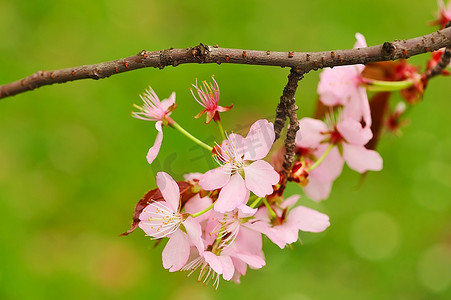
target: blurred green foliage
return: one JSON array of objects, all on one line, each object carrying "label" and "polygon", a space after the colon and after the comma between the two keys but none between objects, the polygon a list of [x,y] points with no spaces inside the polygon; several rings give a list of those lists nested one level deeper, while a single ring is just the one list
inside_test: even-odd
[{"label": "blurred green foliage", "polygon": [[[430,83],[423,100],[412,111],[402,137],[386,135],[378,148],[384,159],[384,171],[367,174],[363,185],[359,186],[360,176],[347,169],[335,184],[330,199],[318,204],[302,197],[302,204],[316,208],[330,215],[332,226],[323,234],[301,234],[303,245],[296,243],[293,249],[281,250],[267,241],[264,246],[268,265],[259,271],[250,270],[239,285],[222,281],[218,291],[197,283],[195,276],[187,279],[184,273],[169,274],[161,265],[161,245],[156,249],[140,230],[128,237],[118,237],[129,225],[134,205],[145,192],[155,186],[154,177],[157,171],[166,170],[179,180],[185,172],[206,171],[212,163],[201,151],[175,132],[166,129],[161,154],[153,167],[146,164],[145,155],[156,134],[153,124],[131,118],[132,104],[141,102],[137,95],[150,84],[163,99],[176,90],[178,107],[172,117],[204,140],[213,140],[217,129],[191,117],[200,110],[188,91],[195,78],[202,80],[214,75],[221,86],[221,105],[235,104],[234,110],[223,115],[224,127],[235,130],[249,126],[256,118],[272,117],[288,73],[286,68],[224,65],[182,65],[176,68],[138,70],[98,81],[88,80],[47,87],[0,101],[0,299],[232,299],[374,299],[451,299],[451,135],[448,117],[451,110],[449,78],[437,78]],[[346,0],[338,1],[238,1],[114,0],[92,1],[16,1],[0,0],[0,84],[13,81],[39,70],[49,70],[117,59],[140,51],[193,46],[200,42],[234,48],[306,51],[349,48],[353,46],[355,32],[364,33],[370,46],[398,38],[407,38],[429,33],[436,29],[427,26],[437,9],[435,1],[368,1]],[[297,94],[300,116],[310,116],[314,108],[318,73],[312,72],[303,81]],[[430,55],[423,55],[411,61],[423,65]],[[288,193],[298,193],[301,189],[292,185]]]}]

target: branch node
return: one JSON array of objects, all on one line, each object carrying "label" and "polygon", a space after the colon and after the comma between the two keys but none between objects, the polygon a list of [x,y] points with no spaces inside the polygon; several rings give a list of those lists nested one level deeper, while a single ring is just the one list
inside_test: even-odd
[{"label": "branch node", "polygon": [[385,42],[382,47],[382,52],[383,56],[390,57],[394,55],[395,53],[395,47],[393,43],[391,42]]}]

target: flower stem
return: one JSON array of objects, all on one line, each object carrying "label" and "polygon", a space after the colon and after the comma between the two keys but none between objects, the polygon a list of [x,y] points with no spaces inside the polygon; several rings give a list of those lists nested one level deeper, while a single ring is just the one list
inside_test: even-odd
[{"label": "flower stem", "polygon": [[251,203],[250,207],[253,208],[254,208],[258,205],[259,205],[262,199],[262,197],[258,197]]},{"label": "flower stem", "polygon": [[212,204],[208,207],[203,210],[193,214],[191,214],[191,217],[195,218],[207,212],[213,208],[214,207],[214,203]]},{"label": "flower stem", "polygon": [[226,140],[225,132],[221,122],[220,120],[215,120],[215,122],[217,125],[219,129],[221,136],[223,140]]},{"label": "flower stem", "polygon": [[195,143],[211,152],[213,149],[212,147],[206,144],[195,137],[188,132],[184,129],[177,123],[174,121],[169,124],[169,125],[184,135]]},{"label": "flower stem", "polygon": [[309,169],[309,171],[311,171],[317,167],[324,159],[332,149],[335,145],[334,144],[330,144],[329,146],[323,154]]},{"label": "flower stem", "polygon": [[384,81],[365,78],[363,78],[363,82],[366,89],[370,91],[396,91],[408,88],[414,84],[416,82],[411,79],[406,80],[402,81]]},{"label": "flower stem", "polygon": [[277,217],[276,214],[268,202],[266,198],[263,198],[263,201],[270,214],[272,218],[276,218]]}]

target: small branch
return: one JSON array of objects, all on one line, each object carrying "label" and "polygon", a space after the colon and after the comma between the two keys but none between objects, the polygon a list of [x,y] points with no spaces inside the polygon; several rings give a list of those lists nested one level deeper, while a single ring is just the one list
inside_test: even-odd
[{"label": "small branch", "polygon": [[321,68],[345,65],[362,64],[374,62],[399,59],[437,50],[444,47],[451,47],[451,27],[427,35],[406,40],[398,40],[371,47],[343,50],[315,52],[296,52],[292,51],[278,52],[220,48],[216,45],[212,46],[200,44],[194,47],[179,49],[169,49],[158,51],[141,51],[136,55],[121,59],[102,63],[50,71],[39,71],[23,79],[0,86],[0,98],[3,98],[38,88],[43,86],[83,79],[99,79],[106,78],[112,75],[147,67],[163,68],[170,65],[175,66],[188,63],[225,63],[275,66],[295,68],[304,73]]},{"label": "small branch", "polygon": [[[298,86],[298,82],[303,78],[304,74],[302,71],[295,69],[291,69],[288,78],[288,82],[284,89],[283,94],[280,100],[279,106],[283,106],[285,110],[285,116],[289,116],[289,124],[285,141],[285,146],[286,152],[284,156],[283,169],[284,174],[287,175],[290,173],[292,164],[294,159],[295,142],[296,134],[299,129],[299,125],[297,117],[297,112],[298,108],[295,102],[295,94]],[[277,122],[277,115],[276,120]],[[280,129],[279,134],[280,136]],[[277,131],[276,134],[277,137]]]}]

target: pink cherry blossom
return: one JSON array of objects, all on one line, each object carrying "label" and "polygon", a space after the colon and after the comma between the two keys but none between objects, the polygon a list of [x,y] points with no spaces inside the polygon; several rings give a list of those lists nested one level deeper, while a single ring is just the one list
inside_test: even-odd
[{"label": "pink cherry blossom", "polygon": [[245,225],[252,216],[257,210],[243,205],[232,213],[223,214],[213,211],[210,218],[203,229],[205,236],[203,240],[204,246],[203,250],[196,251],[192,246],[191,260],[180,269],[183,271],[189,271],[190,276],[194,271],[199,270],[199,276],[197,280],[207,284],[211,281],[216,288],[218,287],[220,274],[227,281],[233,279],[239,282],[239,277],[246,273],[247,265],[255,269],[263,267],[265,263],[262,247],[261,233],[249,228]]},{"label": "pink cherry blossom", "polygon": [[250,191],[259,197],[263,197],[273,192],[273,185],[277,184],[279,180],[279,175],[270,164],[262,160],[268,153],[271,148],[275,138],[273,124],[263,119],[257,121],[252,125],[248,134],[245,138],[237,134],[230,134],[227,139],[219,146],[214,157],[220,165],[218,168],[208,171],[200,177],[199,185],[205,190],[210,190],[221,189],[218,199],[215,203],[214,209],[219,212],[225,212],[230,211],[247,202]]},{"label": "pink cherry blossom", "polygon": [[297,241],[299,236],[299,231],[310,232],[322,232],[330,225],[328,216],[309,208],[303,206],[299,206],[292,208],[299,198],[299,195],[295,195],[286,199],[278,206],[273,206],[273,208],[276,213],[276,219],[273,219],[269,213],[267,207],[261,207],[255,216],[258,221],[253,223],[253,228],[260,231],[268,237],[272,241],[282,249],[287,245]]},{"label": "pink cherry blossom", "polygon": [[[340,117],[338,122],[329,117],[328,124],[316,119],[306,118],[301,119],[299,123],[301,128],[296,137],[296,143],[298,147],[316,149],[323,143],[327,143],[333,147],[331,151],[338,151],[337,146],[339,145],[341,148],[339,157],[333,154],[336,162],[333,166],[331,171],[333,174],[329,175],[330,179],[336,177],[341,170],[339,161],[345,160],[350,168],[360,173],[365,172],[369,170],[378,171],[382,169],[382,159],[376,151],[367,149],[363,146],[372,138],[372,131],[367,127],[363,128],[361,123],[349,118],[348,119]],[[328,171],[322,170],[323,174]]]},{"label": "pink cherry blossom", "polygon": [[136,112],[132,112],[132,116],[138,119],[150,121],[156,121],[155,127],[158,132],[153,146],[150,148],[146,157],[149,164],[153,162],[160,150],[163,138],[163,134],[162,127],[163,124],[167,125],[174,121],[169,117],[175,107],[175,92],[172,93],[169,98],[161,101],[150,86],[145,92],[146,93],[139,95],[143,102],[143,106],[142,107],[135,105],[140,111]]},{"label": "pink cherry blossom", "polygon": [[[163,260],[163,266],[171,272],[177,271],[184,266],[189,257],[190,251],[190,245],[193,244],[202,250],[203,246],[201,239],[201,228],[198,222],[193,218],[180,212],[180,191],[178,185],[167,173],[159,172],[156,179],[158,187],[164,199],[163,201],[156,201],[150,202],[140,215],[140,221],[139,226],[147,235],[157,239],[169,236],[169,240],[164,249],[162,254]],[[179,229],[182,224],[186,232]]]},{"label": "pink cherry blossom", "polygon": [[216,121],[220,121],[219,112],[224,112],[229,110],[234,106],[223,107],[218,105],[219,99],[220,94],[219,87],[214,77],[212,77],[213,83],[208,83],[205,81],[201,82],[203,86],[199,87],[197,83],[192,85],[196,90],[199,98],[199,100],[195,95],[192,89],[190,89],[193,96],[196,101],[204,108],[195,118],[200,118],[203,114],[207,113],[206,122],[207,124],[213,119]]},{"label": "pink cherry blossom", "polygon": [[[343,111],[343,115],[347,118],[351,118],[359,122],[363,119],[367,128],[372,124],[370,109],[367,94],[365,89],[362,85],[362,78],[361,74],[364,68],[364,65],[359,64],[357,65],[333,67],[333,69],[329,68],[323,70],[320,75],[320,80],[317,91],[320,97],[321,102],[328,106],[333,106],[340,105],[344,106]],[[354,48],[359,48],[366,47],[365,37],[357,32],[356,37],[357,41]]]}]

